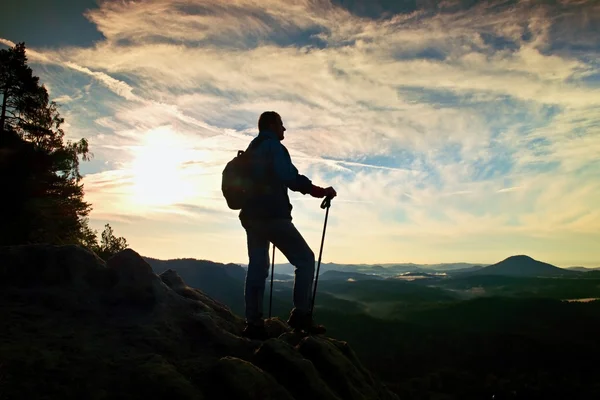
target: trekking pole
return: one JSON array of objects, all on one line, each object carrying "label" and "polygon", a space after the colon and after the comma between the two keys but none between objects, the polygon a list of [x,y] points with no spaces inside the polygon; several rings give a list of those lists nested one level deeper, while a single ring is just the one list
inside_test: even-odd
[{"label": "trekking pole", "polygon": [[272,262],[271,273],[271,284],[270,293],[269,312],[269,318],[271,318],[272,308],[272,303],[273,283],[274,268],[275,252],[275,244],[273,244]]},{"label": "trekking pole", "polygon": [[327,223],[329,210],[331,203],[332,197],[326,197],[323,201],[321,205],[321,209],[326,209],[326,213],[325,218],[321,244],[319,255],[318,264],[316,275],[314,288],[313,292],[311,308],[310,313],[313,314],[316,294],[320,268],[321,261],[324,241]]}]

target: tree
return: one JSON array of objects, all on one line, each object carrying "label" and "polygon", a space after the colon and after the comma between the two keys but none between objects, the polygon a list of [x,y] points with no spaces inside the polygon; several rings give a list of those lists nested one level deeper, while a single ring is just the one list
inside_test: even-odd
[{"label": "tree", "polygon": [[0,118],[0,133],[14,131],[22,138],[34,144],[36,148],[44,150],[52,154],[55,159],[55,168],[57,172],[79,181],[82,177],[79,173],[79,156],[88,161],[90,155],[87,140],[83,137],[79,142],[73,143],[69,141],[64,144],[64,131],[60,128],[65,119],[60,117],[56,103],[49,101],[49,96],[45,87],[39,85],[39,78],[33,75],[32,69],[28,66],[24,43],[19,43],[12,48],[0,50],[0,93],[2,97],[2,106]]},{"label": "tree", "polygon": [[56,103],[50,102],[47,90],[39,84],[39,80],[28,66],[24,43],[20,43],[11,48],[0,50],[0,93],[2,100],[0,119],[0,149],[3,159],[0,163],[0,175],[9,194],[6,205],[0,211],[3,223],[0,239],[0,244],[44,243],[65,244],[81,244],[87,230],[87,218],[92,206],[85,202],[79,167],[80,158],[89,161],[88,143],[84,138],[77,142],[65,141],[61,126],[64,122],[59,113]]},{"label": "tree", "polygon": [[45,89],[39,85],[39,78],[34,76],[31,68],[27,66],[27,58],[25,54],[25,43],[19,43],[12,48],[0,50],[0,94],[2,94],[2,105],[0,117],[0,132],[8,130],[6,125],[9,124],[15,127],[22,123],[25,123],[41,106]]},{"label": "tree", "polygon": [[101,258],[106,261],[112,256],[128,247],[127,240],[123,237],[116,237],[111,226],[107,223],[104,230],[101,235],[101,240],[99,244],[97,243],[96,231],[93,231],[87,227],[87,241],[86,246],[92,250]]}]

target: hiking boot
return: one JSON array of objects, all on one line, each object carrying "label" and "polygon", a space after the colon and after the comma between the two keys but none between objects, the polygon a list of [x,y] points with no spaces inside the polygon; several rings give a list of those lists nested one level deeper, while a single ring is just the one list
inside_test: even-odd
[{"label": "hiking boot", "polygon": [[269,338],[268,334],[264,325],[264,324],[247,324],[242,333],[242,336],[252,340],[265,340]]},{"label": "hiking boot", "polygon": [[326,333],[326,328],[322,325],[316,325],[310,313],[292,312],[288,321],[287,322],[290,327],[297,332],[304,332],[310,334],[322,334]]}]

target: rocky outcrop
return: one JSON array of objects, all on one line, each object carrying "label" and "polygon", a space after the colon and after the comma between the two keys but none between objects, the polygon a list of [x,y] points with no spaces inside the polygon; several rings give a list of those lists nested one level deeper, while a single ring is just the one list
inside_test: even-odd
[{"label": "rocky outcrop", "polygon": [[253,360],[255,364],[272,375],[287,388],[298,399],[310,398],[316,400],[337,400],[341,398],[336,396],[321,378],[314,364],[309,360],[303,357],[297,349],[285,341],[278,339],[269,339],[263,343],[256,352]]},{"label": "rocky outcrop", "polygon": [[20,246],[0,247],[0,286],[5,287],[37,287],[44,289],[60,286],[85,291],[91,289],[106,287],[112,285],[112,277],[107,271],[103,261],[93,253],[77,246],[56,246],[37,245],[33,246]]},{"label": "rocky outcrop", "polygon": [[263,370],[249,362],[238,358],[228,356],[220,358],[212,372],[213,376],[221,390],[222,398],[226,398],[244,400],[295,400],[288,391],[269,374]]},{"label": "rocky outcrop", "polygon": [[[156,276],[151,268],[135,251],[128,249],[104,262],[86,249],[75,246],[53,246],[33,245],[0,248],[0,310],[3,316],[0,328],[0,360],[3,379],[0,393],[5,399],[24,398],[31,394],[47,398],[86,398],[88,392],[103,393],[104,398],[159,398],[188,399],[230,398],[243,399],[396,399],[394,395],[375,379],[361,364],[347,343],[321,336],[303,337],[291,332],[286,323],[274,317],[266,322],[271,339],[261,342],[242,338],[243,320],[231,312],[227,306],[190,287],[171,269]],[[73,382],[80,382],[81,392],[74,388]],[[93,380],[85,374],[93,370]]]}]

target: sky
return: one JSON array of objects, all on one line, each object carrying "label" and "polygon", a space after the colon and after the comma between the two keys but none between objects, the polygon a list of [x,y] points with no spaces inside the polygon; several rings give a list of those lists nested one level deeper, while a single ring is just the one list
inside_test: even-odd
[{"label": "sky", "polygon": [[[86,200],[91,203],[90,225],[101,232],[106,222],[140,254],[161,259],[190,257],[223,262],[247,263],[246,237],[235,210],[228,209],[220,189],[222,169],[257,133],[257,119],[264,110],[278,111],[287,129],[284,145],[289,149],[294,165],[318,186],[333,186],[338,193],[330,209],[322,262],[353,263],[432,263],[455,262],[492,263],[521,253],[558,266],[600,266],[600,2],[594,0],[514,1],[434,0],[141,0],[10,0],[0,15],[0,48],[25,41],[29,64],[59,105],[68,139],[88,138],[94,159],[81,163]],[[318,199],[291,192],[294,223],[318,256],[325,214]],[[275,261],[285,262],[280,252]]]}]

